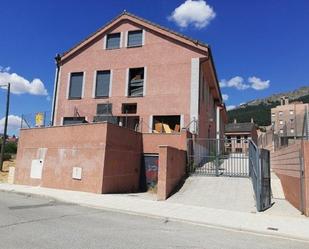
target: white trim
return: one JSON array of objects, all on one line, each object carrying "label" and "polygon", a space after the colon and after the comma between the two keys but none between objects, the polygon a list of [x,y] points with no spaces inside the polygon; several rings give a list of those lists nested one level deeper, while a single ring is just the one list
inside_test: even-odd
[{"label": "white trim", "polygon": [[147,68],[145,65],[144,70],[144,74],[143,89],[143,96],[147,95],[146,94],[146,89],[147,83],[146,85],[147,81]]},{"label": "white trim", "polygon": [[67,86],[66,95],[66,99],[69,99],[70,86],[70,82],[71,76],[72,73],[70,73],[72,72],[68,73]]},{"label": "white trim", "polygon": [[125,95],[127,98],[128,94],[128,85],[129,81],[128,83],[129,79],[129,70],[131,69],[127,68],[126,71],[125,86]]},{"label": "white trim", "polygon": [[86,73],[84,70],[83,75],[83,79],[82,88],[81,99],[83,99],[85,94],[85,89],[86,77]]},{"label": "white trim", "polygon": [[61,117],[61,120],[59,125],[62,125],[63,127],[64,123],[64,117]]},{"label": "white trim", "polygon": [[56,91],[57,77],[58,68],[56,65],[55,76],[54,81],[53,96],[52,105],[51,120],[54,125],[53,114],[54,114],[55,98]]},{"label": "white trim", "polygon": [[125,37],[124,41],[125,41],[124,47],[127,48],[128,38],[128,31],[125,31],[125,36],[124,39]]},{"label": "white trim", "polygon": [[120,34],[120,41],[119,48],[122,48],[123,46],[123,32],[119,32]]},{"label": "white trim", "polygon": [[97,70],[95,70],[93,76],[93,85],[92,94],[92,98],[93,98],[97,97],[95,96],[96,90],[96,82],[97,74]]},{"label": "white trim", "polygon": [[191,121],[190,128],[191,133],[196,132],[196,126],[195,122],[192,122],[193,120],[198,121],[198,117],[199,93],[199,85],[200,73],[199,75],[200,69],[200,65],[199,58],[192,58],[191,61],[191,80],[190,99],[190,123]]},{"label": "white trim", "polygon": [[153,115],[150,115],[149,120],[148,127],[149,125],[148,129],[149,127],[149,133],[152,133],[153,121]]},{"label": "white trim", "polygon": [[104,35],[103,42],[103,49],[106,50],[106,47],[107,35]]},{"label": "white trim", "polygon": [[109,97],[113,96],[112,95],[112,83],[113,75],[113,71],[111,68],[110,72],[110,76],[109,89]]},{"label": "white trim", "polygon": [[180,116],[180,132],[184,127],[184,116],[182,113]]},{"label": "white trim", "polygon": [[53,124],[56,125],[56,121],[58,106],[59,98],[60,84],[61,80],[60,82],[61,76],[61,65],[59,68],[58,83],[56,97],[57,95],[56,100],[54,113],[54,117]]},{"label": "white trim", "polygon": [[142,32],[142,46],[144,46],[145,42],[145,29],[143,29]]}]

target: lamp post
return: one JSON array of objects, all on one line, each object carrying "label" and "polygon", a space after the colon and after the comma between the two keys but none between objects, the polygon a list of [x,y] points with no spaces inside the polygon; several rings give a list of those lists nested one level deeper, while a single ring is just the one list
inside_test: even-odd
[{"label": "lamp post", "polygon": [[7,88],[6,108],[5,121],[4,127],[4,131],[3,135],[1,148],[0,161],[0,171],[4,170],[3,169],[4,154],[4,150],[6,139],[7,134],[8,118],[9,111],[10,93],[10,83],[9,83],[5,85],[0,85],[0,87],[6,86]]}]

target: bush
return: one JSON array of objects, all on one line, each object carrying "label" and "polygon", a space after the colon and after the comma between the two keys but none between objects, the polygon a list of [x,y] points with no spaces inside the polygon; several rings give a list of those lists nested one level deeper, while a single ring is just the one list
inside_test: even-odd
[{"label": "bush", "polygon": [[4,151],[6,153],[12,154],[16,154],[17,152],[17,144],[13,142],[9,142],[7,143],[6,143]]}]

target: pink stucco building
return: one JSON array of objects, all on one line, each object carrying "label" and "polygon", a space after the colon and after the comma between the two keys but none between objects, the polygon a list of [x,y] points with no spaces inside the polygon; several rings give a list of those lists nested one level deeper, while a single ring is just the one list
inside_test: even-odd
[{"label": "pink stucco building", "polygon": [[215,137],[216,127],[216,107],[222,105],[222,100],[210,48],[204,44],[171,31],[128,13],[124,12],[105,26],[57,58],[57,68],[53,114],[53,125],[62,125],[67,123],[100,121],[107,120],[146,133],[155,131],[166,132],[158,123],[168,124],[172,131],[178,132],[183,128],[189,128],[190,132],[197,133],[203,137]]},{"label": "pink stucco building", "polygon": [[[208,45],[189,38],[126,12],[124,12],[106,25],[66,52],[56,57],[56,70],[52,117],[53,127],[21,130],[16,172],[16,183],[35,185],[46,184],[50,187],[73,189],[101,193],[137,190],[143,169],[137,157],[143,158],[148,155],[161,156],[160,152],[165,153],[161,158],[152,162],[166,162],[171,165],[180,159],[170,160],[176,155],[183,157],[188,137],[214,138],[223,136],[226,112],[222,99],[211,51]],[[47,166],[42,166],[39,180],[29,180],[33,164],[43,163]],[[93,178],[99,171],[100,178],[93,189],[86,184],[92,179],[85,179],[87,175],[81,177],[81,172],[86,172]],[[164,173],[158,173],[155,180],[159,183],[171,178]],[[179,171],[173,164],[173,172],[177,172],[177,178],[173,178],[173,187],[184,170]],[[66,174],[62,181],[52,181],[56,173],[59,178],[63,169]],[[127,146],[118,140],[132,139]],[[131,173],[126,175],[132,180],[122,181],[126,171]],[[91,163],[86,163],[87,153],[91,153]],[[53,145],[49,147],[48,136],[52,136]],[[35,143],[39,136],[47,141]],[[95,151],[92,140],[101,152]],[[106,176],[104,172],[110,172],[112,179]],[[70,161],[65,159],[64,155],[70,155]],[[168,167],[159,164],[159,170]],[[158,191],[167,195],[166,189]],[[174,148],[162,149],[162,145]],[[72,178],[74,174],[79,176],[78,179]],[[114,163],[108,163],[109,156]],[[172,187],[165,181],[164,186]],[[117,160],[125,155],[125,160]],[[173,157],[165,154],[172,152]],[[136,148],[131,147],[136,143]],[[84,159],[80,160],[81,155]]]}]

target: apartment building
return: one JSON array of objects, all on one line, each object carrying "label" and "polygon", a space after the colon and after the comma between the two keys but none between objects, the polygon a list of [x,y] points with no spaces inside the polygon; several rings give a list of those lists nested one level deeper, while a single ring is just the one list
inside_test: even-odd
[{"label": "apartment building", "polygon": [[286,137],[294,138],[301,137],[303,132],[304,118],[306,110],[309,111],[308,105],[301,102],[294,102],[290,103],[288,97],[282,97],[280,100],[280,105],[276,107],[271,109],[271,120],[273,129],[275,134]]}]

